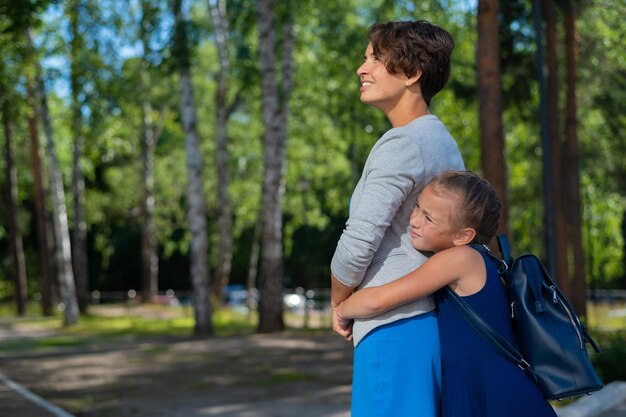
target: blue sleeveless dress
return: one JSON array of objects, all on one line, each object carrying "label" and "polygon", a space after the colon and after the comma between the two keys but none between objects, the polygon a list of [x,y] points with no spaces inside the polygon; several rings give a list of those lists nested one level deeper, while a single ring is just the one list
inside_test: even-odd
[{"label": "blue sleeveless dress", "polygon": [[[454,304],[438,294],[438,321],[441,345],[442,369],[442,417],[556,417],[556,414],[535,383],[524,371],[504,358],[487,343],[472,329]],[[486,255],[481,253],[485,261],[487,277],[485,286],[477,293],[463,298],[488,324],[516,346],[510,315],[510,310],[505,291],[500,279],[495,262]]]}]

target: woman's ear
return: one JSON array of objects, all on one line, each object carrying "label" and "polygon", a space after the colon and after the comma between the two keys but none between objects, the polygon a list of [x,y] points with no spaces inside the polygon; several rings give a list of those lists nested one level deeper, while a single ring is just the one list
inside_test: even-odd
[{"label": "woman's ear", "polygon": [[453,240],[453,244],[456,246],[460,246],[468,244],[472,242],[476,236],[476,232],[474,228],[464,228],[457,232],[456,236]]},{"label": "woman's ear", "polygon": [[413,76],[412,77],[408,77],[405,83],[406,88],[407,87],[410,87],[418,83],[421,78],[422,72],[421,70],[418,70],[416,74]]}]

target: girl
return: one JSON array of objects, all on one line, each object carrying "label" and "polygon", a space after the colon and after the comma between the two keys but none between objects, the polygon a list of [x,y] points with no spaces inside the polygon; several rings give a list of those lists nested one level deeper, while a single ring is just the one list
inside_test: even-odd
[{"label": "girl", "polygon": [[[429,294],[447,285],[466,300],[481,317],[515,346],[507,298],[494,261],[486,255],[473,248],[468,244],[487,244],[497,232],[500,206],[493,189],[487,182],[475,174],[465,171],[449,171],[429,182],[420,194],[410,220],[412,246],[419,251],[433,253],[428,261],[416,270],[395,281],[381,286],[365,288],[356,292],[338,306],[337,315],[342,320],[371,317]],[[439,305],[438,318],[443,374],[442,410],[444,417],[484,417],[507,416],[532,417],[557,416],[538,388],[525,372],[501,356],[472,329],[454,305],[442,299]]]}]

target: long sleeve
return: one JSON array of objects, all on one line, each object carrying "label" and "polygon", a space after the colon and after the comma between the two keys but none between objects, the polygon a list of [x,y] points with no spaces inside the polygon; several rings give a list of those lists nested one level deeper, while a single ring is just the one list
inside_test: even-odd
[{"label": "long sleeve", "polygon": [[350,216],[342,235],[339,240],[336,251],[331,263],[331,270],[334,276],[345,285],[354,287],[360,284],[379,247],[384,236],[397,214],[400,207],[415,188],[416,180],[424,175],[419,146],[408,137],[401,135],[389,135],[382,138],[372,150],[364,171],[356,201],[352,201]]}]

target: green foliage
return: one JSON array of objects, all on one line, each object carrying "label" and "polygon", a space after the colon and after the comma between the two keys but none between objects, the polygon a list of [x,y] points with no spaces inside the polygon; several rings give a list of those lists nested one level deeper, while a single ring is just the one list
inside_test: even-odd
[{"label": "green foliage", "polygon": [[626,200],[623,195],[615,193],[608,193],[600,188],[596,183],[593,183],[584,177],[583,187],[584,185],[585,225],[583,236],[588,249],[587,260],[587,268],[592,279],[594,286],[605,288],[620,288],[622,284],[618,279],[624,276],[624,237],[621,230],[622,216],[626,209]]},{"label": "green foliage", "polygon": [[[284,216],[286,274],[294,286],[327,286],[329,261],[346,218],[349,199],[372,145],[390,126],[382,113],[359,102],[359,83],[355,71],[362,60],[368,26],[376,20],[422,18],[436,22],[450,31],[456,40],[450,84],[433,100],[431,111],[442,119],[458,142],[468,169],[481,172],[475,76],[476,12],[463,2],[333,0],[292,2],[296,10],[293,89],[289,111]],[[140,285],[140,134],[141,124],[140,55],[146,52],[153,120],[158,127],[155,162],[156,224],[160,259],[161,287],[189,288],[187,255],[190,241],[186,217],[186,157],[178,107],[179,84],[173,65],[182,44],[173,45],[174,19],[169,1],[151,0],[129,5],[119,0],[82,0],[80,33],[84,44],[80,57],[85,142],[86,212],[88,224],[92,289],[126,289]],[[626,142],[620,139],[626,128],[626,64],[620,52],[626,49],[621,31],[622,4],[616,0],[593,1],[579,13],[580,53],[579,70],[579,133],[584,222],[583,231],[589,281],[597,287],[623,287],[624,265],[624,241],[622,220],[626,206]],[[10,85],[20,206],[20,224],[23,228],[31,293],[37,290],[37,246],[32,211],[32,180],[26,123],[25,81],[32,68],[19,38],[26,24],[35,25],[34,40],[44,64],[56,147],[66,187],[70,224],[72,220],[70,192],[72,144],[68,70],[68,18],[60,7],[45,1],[1,1],[0,8],[0,50],[3,54],[2,77]],[[528,2],[514,0],[501,3],[502,80],[511,235],[516,251],[541,253],[543,204],[538,105],[531,12]],[[233,109],[228,123],[235,254],[232,282],[244,283],[247,272],[252,233],[259,213],[263,169],[261,97],[255,3],[250,1],[228,0],[230,69],[228,100]],[[188,2],[184,62],[192,71],[204,168],[211,250],[215,251],[216,234],[215,107],[217,56],[206,3]],[[0,243],[0,299],[11,294],[9,247]],[[139,51],[140,21],[145,11],[144,30],[150,32],[148,51]]]},{"label": "green foliage", "polygon": [[578,67],[579,81],[580,148],[581,170],[583,187],[582,191],[585,221],[584,227],[588,275],[596,286],[624,288],[626,275],[624,264],[626,259],[623,228],[623,220],[626,209],[626,145],[622,135],[626,128],[626,89],[626,63],[621,52],[626,46],[626,40],[620,35],[624,22],[618,17],[626,13],[626,7],[623,2],[593,1],[581,10],[578,25],[580,36],[580,61]]},{"label": "green foliage", "polygon": [[590,355],[592,362],[602,381],[606,384],[615,380],[626,380],[626,365],[623,360],[626,356],[626,326],[625,303],[612,301],[611,302],[602,302],[588,303],[587,314],[585,325],[591,330],[593,338],[598,344],[602,351],[600,353],[596,353],[591,350]]},{"label": "green foliage", "polygon": [[0,33],[19,33],[25,30],[26,28],[31,27],[39,23],[39,15],[47,6],[58,2],[58,0],[0,0]]},{"label": "green foliage", "polygon": [[607,384],[613,381],[620,380],[626,380],[626,365],[623,363],[626,356],[626,331],[620,332],[602,334],[594,337],[596,341],[602,348],[602,353],[592,355],[592,361],[595,368],[604,384]]}]

